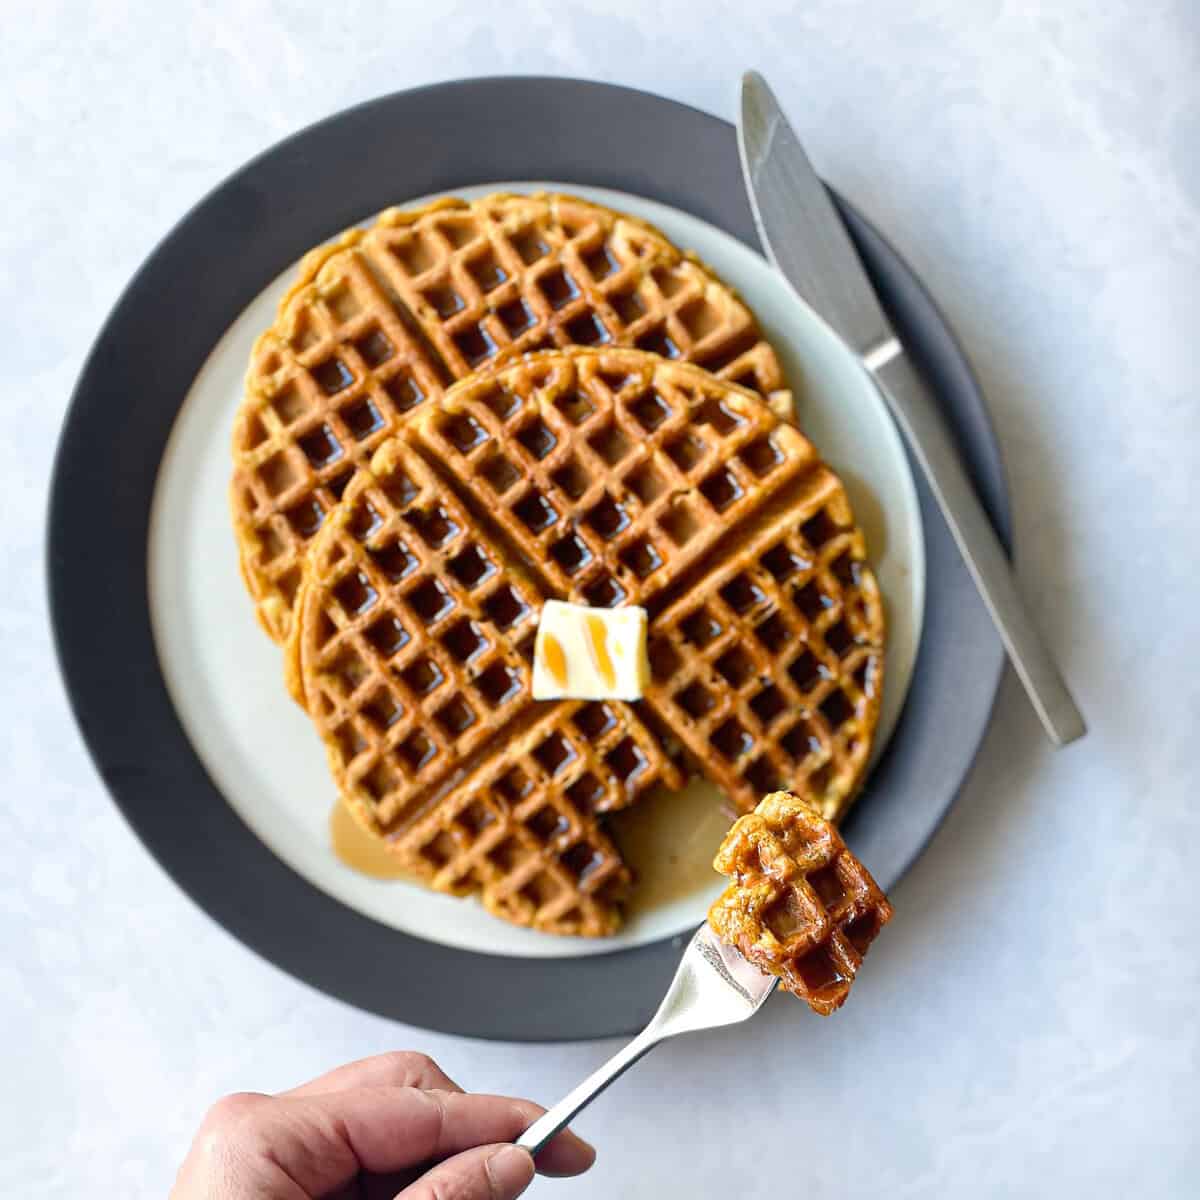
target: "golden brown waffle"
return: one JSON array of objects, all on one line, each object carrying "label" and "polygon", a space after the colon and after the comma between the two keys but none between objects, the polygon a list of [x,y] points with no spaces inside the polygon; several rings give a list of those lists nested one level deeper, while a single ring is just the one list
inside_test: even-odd
[{"label": "golden brown waffle", "polygon": [[721,845],[713,866],[733,881],[712,906],[707,919],[717,935],[762,969],[779,977],[785,987],[825,1016],[842,1006],[871,943],[894,913],[891,905],[866,869],[846,847],[835,827],[808,805],[783,791],[765,797],[753,812],[738,818]]},{"label": "golden brown waffle", "polygon": [[579,345],[635,346],[670,358],[697,363],[785,404],[788,400],[780,365],[749,310],[714,276],[645,223],[572,197],[494,195],[472,202],[445,200],[413,211],[387,210],[370,229],[355,229],[307,256],[272,328],[256,342],[234,431],[231,500],[242,570],[264,628],[279,641],[290,629],[305,547],[360,465],[413,413],[472,371],[544,347]]},{"label": "golden brown waffle", "polygon": [[488,758],[468,781],[448,795],[412,827],[392,838],[407,860],[439,890],[465,895],[478,891],[485,908],[501,918],[547,932],[591,936],[611,935],[620,925],[620,905],[632,880],[617,850],[600,825],[596,816],[630,804],[660,779],[675,788],[683,783],[676,767],[664,758],[659,744],[625,706],[600,702],[562,702],[552,705],[535,724],[507,737],[502,752]]},{"label": "golden brown waffle", "polygon": [[339,793],[361,823],[388,843],[410,868],[441,890],[461,894],[479,890],[486,907],[516,922],[552,932],[599,936],[613,931],[630,875],[597,823],[597,815],[628,805],[657,783],[679,788],[684,775],[628,705],[573,702],[533,703],[530,662],[542,592],[530,576],[487,536],[461,501],[445,489],[422,458],[394,439],[382,446],[349,488],[312,547],[298,618],[288,649],[289,673],[324,741]]},{"label": "golden brown waffle", "polygon": [[341,794],[369,815],[371,826],[384,830],[413,817],[436,786],[532,701],[529,659],[542,597],[533,581],[512,570],[487,543],[471,535],[472,520],[459,501],[443,492],[429,468],[393,441],[377,451],[371,472],[363,471],[331,519],[309,565],[312,576],[306,622],[300,621],[287,653],[288,674],[325,739]]},{"label": "golden brown waffle", "polygon": [[766,505],[738,538],[736,551],[656,616],[650,638],[654,704],[709,777],[745,812],[765,793],[785,787],[802,794],[829,820],[838,821],[854,799],[869,759],[881,699],[883,664],[883,615],[878,586],[865,561],[865,544],[839,480],[822,464],[812,467],[778,502]]},{"label": "golden brown waffle", "polygon": [[664,726],[673,730],[697,768],[747,812],[764,793],[786,785],[814,800],[828,819],[839,818],[854,796],[867,764],[882,691],[883,611],[877,584],[865,561],[865,543],[840,482],[795,427],[781,421],[757,398],[695,369],[628,350],[538,356],[457,387],[406,431],[509,543],[521,560],[534,565],[546,595],[599,606],[648,605],[652,682],[644,701]]},{"label": "golden brown waffle", "polygon": [[[358,474],[312,544],[288,658],[292,675],[327,746],[337,785],[354,812],[436,887],[455,892],[479,891],[492,912],[540,928],[589,934],[613,929],[627,875],[598,818],[637,799],[658,782],[678,789],[687,765],[720,784],[739,805],[752,807],[763,761],[828,802],[844,807],[861,777],[877,716],[882,667],[882,611],[841,486],[794,427],[777,419],[761,398],[696,368],[633,350],[538,353],[463,381],[403,428]],[[539,607],[548,598],[647,606],[653,680],[642,703],[533,702],[529,668]],[[696,616],[702,606],[728,622],[747,645],[704,642]],[[724,726],[754,717],[754,741],[732,754]],[[808,652],[827,674],[819,687],[801,688],[796,664]],[[770,601],[743,595],[762,571],[773,572]],[[802,720],[825,735],[797,749],[792,734]],[[828,598],[817,615],[808,612],[809,585]],[[767,699],[782,694],[794,709],[766,712]],[[711,713],[695,713],[697,688],[712,698]],[[753,660],[756,681],[741,678],[740,663]],[[835,690],[847,711],[833,711]]]}]

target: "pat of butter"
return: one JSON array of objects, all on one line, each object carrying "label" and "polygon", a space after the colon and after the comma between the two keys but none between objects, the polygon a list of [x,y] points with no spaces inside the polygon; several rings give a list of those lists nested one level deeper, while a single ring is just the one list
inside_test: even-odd
[{"label": "pat of butter", "polygon": [[647,613],[642,607],[598,608],[550,600],[543,605],[536,637],[532,687],[534,700],[580,699],[585,700],[641,700],[649,677],[647,654]]}]

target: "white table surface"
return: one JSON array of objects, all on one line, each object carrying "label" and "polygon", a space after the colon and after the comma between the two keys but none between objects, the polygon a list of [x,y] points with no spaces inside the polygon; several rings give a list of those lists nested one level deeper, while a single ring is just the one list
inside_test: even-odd
[{"label": "white table surface", "polygon": [[737,76],[752,64],[772,79],[826,175],[895,239],[947,310],[987,390],[1011,471],[1022,573],[1031,602],[1092,722],[1087,742],[1053,754],[1011,675],[962,801],[894,898],[898,912],[847,1009],[826,1023],[782,1002],[749,1027],[665,1046],[600,1100],[578,1124],[601,1151],[588,1178],[534,1185],[537,1196],[824,1196],[1195,1195],[1200,1183],[1200,988],[1195,883],[1200,844],[1199,566],[1200,10],[1190,0],[1148,5],[920,0],[911,4],[573,0],[397,6],[224,0],[195,7],[150,1],[8,3],[0,94],[0,300],[7,334],[0,364],[4,435],[0,440],[0,757],[4,764],[0,866],[0,1194],[163,1196],[203,1108],[225,1090],[275,1090],[349,1058],[396,1046],[427,1049],[467,1086],[554,1099],[615,1047],[609,1043],[529,1048],[440,1037],[363,1014],[316,993],[252,955],[187,901],[135,840],[107,798],[74,730],[52,660],[43,581],[43,523],[51,455],[69,391],[99,324],[142,257],[192,203],[244,160],[312,120],[384,91],[475,73],[555,73],[631,83],[732,117]]}]

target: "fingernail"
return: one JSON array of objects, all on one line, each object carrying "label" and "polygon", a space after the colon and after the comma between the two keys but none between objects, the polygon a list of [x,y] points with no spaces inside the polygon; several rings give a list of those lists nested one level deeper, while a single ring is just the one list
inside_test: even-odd
[{"label": "fingernail", "polygon": [[504,1196],[516,1196],[528,1185],[534,1174],[534,1163],[528,1152],[514,1145],[509,1145],[496,1150],[486,1161],[486,1170],[493,1186],[493,1193]]}]

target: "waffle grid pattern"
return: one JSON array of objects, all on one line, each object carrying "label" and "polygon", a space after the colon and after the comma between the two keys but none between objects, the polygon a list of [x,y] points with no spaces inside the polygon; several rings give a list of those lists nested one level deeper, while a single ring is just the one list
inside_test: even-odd
[{"label": "waffle grid pattern", "polygon": [[434,460],[444,461],[459,483],[483,479],[488,512],[526,559],[536,564],[558,596],[599,607],[645,603],[703,555],[728,529],[737,527],[774,491],[817,460],[809,445],[793,427],[781,425],[764,405],[692,370],[675,371],[642,355],[613,353],[606,356],[579,356],[565,366],[562,356],[534,355],[505,370],[501,378],[462,387],[417,422],[414,431]]},{"label": "waffle grid pattern", "polygon": [[[532,646],[543,595],[492,543],[419,456],[395,439],[385,444],[351,487],[310,557],[300,616],[288,653],[307,666],[300,675],[303,700],[325,743],[339,794],[366,826],[387,840],[404,862],[438,889],[458,894],[478,890],[487,908],[510,920],[552,932],[600,936],[614,931],[630,876],[596,818],[633,803],[659,782],[678,789],[685,777],[664,746],[625,704],[568,702],[535,706],[530,695]],[[504,737],[504,754],[489,752],[498,737]]]},{"label": "waffle grid pattern", "polygon": [[[866,548],[841,485],[794,427],[780,422],[764,406],[693,370],[627,353],[530,357],[495,378],[462,385],[411,428],[429,456],[445,464],[457,489],[485,481],[488,513],[527,561],[537,564],[548,594],[593,605],[650,604],[651,685],[645,700],[688,749],[693,762],[745,812],[782,785],[801,789],[833,820],[846,809],[865,768],[881,694],[883,615],[877,583],[863,564]],[[711,553],[719,541],[730,553]]]},{"label": "waffle grid pattern", "polygon": [[479,891],[484,907],[505,920],[550,932],[594,936],[610,935],[620,924],[619,903],[627,893],[632,879],[616,848],[601,828],[597,816],[632,804],[657,783],[681,787],[682,775],[657,742],[623,706],[601,702],[560,704],[531,728],[511,739],[504,756],[492,759],[418,823],[394,839],[406,858],[435,888],[460,895]]},{"label": "waffle grid pattern", "polygon": [[373,474],[364,473],[337,513],[336,524],[309,566],[315,584],[305,592],[320,604],[309,622],[299,624],[295,653],[308,659],[308,671],[299,672],[306,706],[325,742],[340,792],[369,814],[371,827],[385,830],[405,821],[438,784],[532,704],[530,658],[542,596],[533,583],[504,568],[504,557],[471,530],[471,520],[454,497],[445,493],[421,460],[393,441],[379,451]]},{"label": "waffle grid pattern", "polygon": [[852,799],[867,762],[880,704],[882,612],[877,583],[861,566],[866,549],[839,481],[820,465],[804,478],[787,507],[762,523],[742,542],[739,556],[703,579],[656,619],[649,649],[656,706],[705,770],[742,811],[750,811],[762,796],[786,786],[803,792],[827,820],[838,820]]},{"label": "waffle grid pattern", "polygon": [[[841,811],[862,775],[877,713],[882,666],[882,610],[842,488],[795,428],[779,421],[759,399],[694,368],[628,349],[539,353],[463,382],[377,450],[313,545],[289,656],[307,706],[325,739],[341,793],[358,815],[437,889],[480,893],[489,910],[516,922],[559,931],[611,930],[627,879],[602,828],[604,814],[634,802],[656,782],[682,787],[686,766],[710,777],[741,807],[751,808],[769,772],[812,791]],[[533,704],[529,677],[537,614],[545,598],[648,605],[652,680],[642,704]],[[379,696],[403,712],[381,727]],[[641,496],[638,483],[652,472],[663,487]],[[658,555],[651,571],[638,569],[641,556]],[[563,485],[567,470],[578,472],[578,488]],[[553,512],[553,522],[532,520],[543,507]],[[579,546],[575,558],[562,557],[564,542]],[[702,622],[721,623],[706,641]],[[603,451],[620,435],[620,453]]]},{"label": "waffle grid pattern", "polygon": [[781,368],[747,308],[718,280],[647,225],[569,196],[494,196],[470,203],[452,199],[412,212],[390,209],[368,230],[353,230],[307,257],[273,327],[256,344],[234,433],[231,502],[244,575],[266,632],[282,642],[290,629],[305,548],[353,476],[387,437],[459,378],[535,349],[572,345],[638,346],[674,360],[693,361],[776,400],[786,399]]}]

